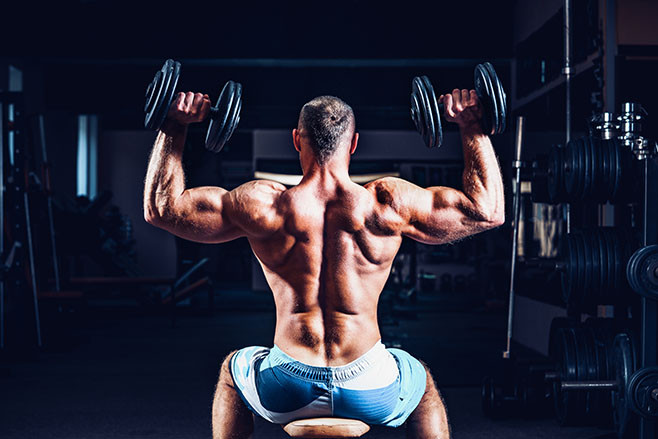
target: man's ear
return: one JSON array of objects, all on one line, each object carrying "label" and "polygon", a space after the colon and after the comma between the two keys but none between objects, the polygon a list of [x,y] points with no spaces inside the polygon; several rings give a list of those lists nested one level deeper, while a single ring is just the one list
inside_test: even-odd
[{"label": "man's ear", "polygon": [[353,138],[352,137],[352,142],[350,146],[350,155],[354,154],[355,150],[356,150],[359,137],[359,133],[357,132],[355,132]]},{"label": "man's ear", "polygon": [[302,152],[301,151],[300,134],[298,130],[299,129],[294,128],[292,132],[293,142],[295,148],[298,152]]}]

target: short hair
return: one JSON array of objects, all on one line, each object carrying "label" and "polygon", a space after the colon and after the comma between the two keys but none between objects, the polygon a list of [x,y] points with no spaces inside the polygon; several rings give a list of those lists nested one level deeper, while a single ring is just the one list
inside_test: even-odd
[{"label": "short hair", "polygon": [[321,96],[315,98],[304,105],[301,110],[298,123],[298,129],[304,132],[309,141],[319,164],[323,164],[333,155],[344,135],[355,130],[355,120],[352,108],[342,100],[333,96]]}]

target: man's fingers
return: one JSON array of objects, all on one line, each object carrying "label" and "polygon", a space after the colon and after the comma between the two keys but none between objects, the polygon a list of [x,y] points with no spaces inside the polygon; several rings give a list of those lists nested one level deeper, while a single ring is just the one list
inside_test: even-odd
[{"label": "man's fingers", "polygon": [[465,108],[466,107],[471,105],[471,103],[469,97],[469,91],[466,89],[462,89],[461,92],[461,101]]},{"label": "man's fingers", "polygon": [[199,113],[201,115],[202,119],[205,119],[209,113],[211,105],[210,100],[205,98],[202,101],[201,107]]},{"label": "man's fingers", "polygon": [[461,91],[458,89],[454,89],[452,92],[452,98],[454,101],[454,109],[459,112],[463,110],[463,106],[461,96]]},{"label": "man's fingers", "polygon": [[445,114],[450,117],[454,118],[455,117],[455,113],[453,109],[453,96],[450,94],[445,94],[447,95],[443,95],[444,110],[444,114]]},{"label": "man's fingers", "polygon": [[196,93],[194,96],[192,104],[192,108],[193,110],[200,109],[205,99],[204,100],[204,95],[200,93]]},{"label": "man's fingers", "polygon": [[192,105],[194,101],[195,94],[192,92],[187,92],[185,96],[185,103],[184,101],[185,109],[184,107],[185,110],[189,109]]}]

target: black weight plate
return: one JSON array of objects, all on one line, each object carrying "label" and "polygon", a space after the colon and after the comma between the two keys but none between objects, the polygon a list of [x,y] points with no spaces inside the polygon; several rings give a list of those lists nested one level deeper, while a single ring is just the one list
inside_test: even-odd
[{"label": "black weight plate", "polygon": [[493,85],[491,76],[487,68],[482,64],[478,64],[475,69],[474,74],[474,87],[482,106],[482,117],[481,121],[483,132],[489,135],[493,135],[498,124],[497,117],[498,112],[494,95]]},{"label": "black weight plate", "polygon": [[210,123],[207,133],[205,142],[206,150],[217,153],[222,149],[233,133],[239,120],[241,107],[242,88],[241,84],[231,81],[227,81],[222,90],[215,106],[216,112],[212,117]]},{"label": "black weight plate", "polygon": [[636,413],[644,418],[654,420],[658,419],[658,401],[652,395],[652,393],[658,392],[658,367],[648,367],[638,370],[631,376],[627,388],[627,393],[631,408]]},{"label": "black weight plate", "polygon": [[[589,352],[586,339],[584,338],[582,328],[576,327],[571,329],[571,335],[573,339],[575,348],[577,373],[578,380],[583,381],[588,381],[592,379],[590,375]],[[574,396],[576,397],[577,403],[577,409],[579,412],[581,418],[587,411],[587,403],[588,391],[577,390]]]},{"label": "black weight plate", "polygon": [[597,141],[592,137],[587,138],[589,145],[590,143],[592,161],[591,164],[592,169],[591,188],[591,196],[594,201],[601,203],[601,189],[600,185],[601,179],[600,175],[601,171],[600,154],[599,145]]},{"label": "black weight plate", "polygon": [[597,179],[596,183],[597,191],[597,200],[601,203],[605,203],[608,199],[606,187],[607,181],[606,176],[608,165],[606,159],[606,155],[604,142],[600,139],[592,138],[596,149],[597,161]]},{"label": "black weight plate", "polygon": [[614,264],[612,271],[612,287],[614,291],[618,291],[620,282],[619,281],[619,275],[621,267],[622,250],[622,246],[619,234],[619,230],[615,228],[611,235],[613,243]]},{"label": "black weight plate", "polygon": [[596,235],[596,240],[598,248],[599,260],[598,264],[599,266],[599,297],[607,297],[607,249],[603,230],[597,228]]},{"label": "black weight plate", "polygon": [[607,261],[606,266],[606,284],[605,286],[607,294],[614,294],[614,243],[613,234],[610,228],[603,229],[604,239],[606,246],[606,257]]},{"label": "black weight plate", "polygon": [[556,417],[561,425],[567,425],[572,424],[579,414],[576,413],[577,397],[575,393],[570,391],[563,392],[560,385],[561,381],[572,381],[577,380],[577,368],[574,343],[568,328],[561,328],[556,331],[556,335],[554,339],[555,344],[552,349],[554,361],[556,365],[556,371],[561,379],[555,381],[553,385],[554,405]]},{"label": "black weight plate", "polygon": [[421,135],[427,147],[432,148],[441,146],[442,142],[442,130],[439,105],[432,85],[426,76],[415,77],[412,82],[411,105],[411,116],[417,130]]},{"label": "black weight plate", "polygon": [[565,184],[566,194],[570,195],[574,191],[575,183],[575,176],[577,164],[576,165],[574,146],[574,140],[568,142],[564,150],[564,158],[565,162],[564,171],[564,180]]},{"label": "black weight plate", "polygon": [[607,169],[605,175],[605,184],[607,196],[607,200],[611,200],[614,189],[614,159],[613,144],[612,140],[602,140],[602,144],[605,150],[605,158]]},{"label": "black weight plate", "polygon": [[582,292],[582,297],[581,304],[587,304],[591,302],[593,291],[593,287],[592,283],[593,279],[593,261],[592,248],[588,231],[583,231],[581,234],[581,240],[583,247],[585,271],[584,280],[584,284]]},{"label": "black weight plate", "polygon": [[159,129],[166,117],[170,105],[174,95],[176,86],[180,75],[180,63],[168,59],[160,70],[155,75],[153,80],[148,86],[146,91],[145,118],[145,127],[154,130]]},{"label": "black weight plate", "polygon": [[581,200],[591,198],[593,189],[593,181],[592,183],[593,171],[592,148],[588,137],[581,138],[583,150],[583,158],[585,169],[583,177],[583,188],[581,194]]},{"label": "black weight plate", "polygon": [[[598,367],[597,347],[592,333],[590,328],[578,328],[578,335],[581,339],[581,343],[584,347],[583,353],[585,354],[586,365],[587,367],[585,380],[592,381],[598,379],[599,372]],[[600,392],[594,391],[585,391],[585,410],[586,414],[592,421],[596,421],[595,417],[599,410],[598,397]]]},{"label": "black weight plate", "polygon": [[433,87],[428,77],[423,75],[423,80],[425,84],[429,101],[429,104],[431,109],[435,128],[434,135],[435,139],[434,143],[437,144],[437,147],[442,144],[442,133],[441,116],[440,107]]},{"label": "black weight plate", "polygon": [[575,292],[577,301],[573,303],[579,310],[582,306],[584,297],[586,292],[587,278],[588,277],[587,268],[586,251],[583,238],[582,233],[578,232],[574,234],[578,260],[577,259],[578,271],[578,285]]},{"label": "black weight plate", "polygon": [[494,68],[491,63],[485,62],[484,64],[490,75],[494,93],[494,99],[496,99],[496,118],[497,122],[495,134],[499,134],[504,132],[506,127],[507,110],[506,95],[501,82]]},{"label": "black weight plate", "polygon": [[427,113],[430,112],[428,95],[425,89],[425,84],[421,77],[415,77],[412,82],[411,105],[411,115],[413,122],[424,141],[427,146],[432,145],[433,141],[432,135],[435,128],[433,124],[432,115]]},{"label": "black weight plate", "polygon": [[547,176],[547,186],[549,194],[549,198],[552,203],[557,203],[562,201],[564,197],[564,174],[563,170],[564,166],[564,148],[553,146],[549,154]]},{"label": "black weight plate", "polygon": [[617,384],[617,388],[613,393],[613,414],[615,426],[619,437],[622,438],[626,436],[629,429],[629,425],[632,421],[631,404],[627,392],[629,380],[635,369],[635,354],[631,337],[623,333],[617,335],[614,340],[613,347],[613,362]]},{"label": "black weight plate", "polygon": [[611,199],[615,202],[619,201],[621,188],[622,165],[621,154],[621,147],[616,139],[613,139],[612,142],[613,148],[615,168],[613,169],[614,173],[613,182],[614,180],[614,186]]},{"label": "black weight plate", "polygon": [[641,248],[634,252],[627,263],[626,274],[629,284],[636,293],[653,300],[658,300],[658,245],[649,245]]},{"label": "black weight plate", "polygon": [[566,267],[561,273],[562,297],[565,304],[569,304],[572,293],[575,286],[577,268],[574,255],[575,251],[573,244],[573,239],[571,235],[567,234],[562,239],[560,252],[562,260]]},{"label": "black weight plate", "polygon": [[583,199],[585,187],[585,180],[587,176],[586,172],[586,168],[585,147],[583,139],[577,139],[576,147],[578,164],[577,182],[576,191],[574,195],[576,201],[579,201]]},{"label": "black weight plate", "polygon": [[600,302],[600,256],[597,232],[597,229],[588,230],[588,244],[590,248],[591,264],[590,288],[590,292],[589,296],[593,304],[599,304],[604,302]]},{"label": "black weight plate", "polygon": [[582,158],[582,148],[580,139],[575,139],[570,141],[573,157],[572,161],[573,163],[572,175],[573,180],[572,187],[568,189],[570,202],[576,201],[580,200],[580,196],[582,189],[583,168],[584,166]]}]

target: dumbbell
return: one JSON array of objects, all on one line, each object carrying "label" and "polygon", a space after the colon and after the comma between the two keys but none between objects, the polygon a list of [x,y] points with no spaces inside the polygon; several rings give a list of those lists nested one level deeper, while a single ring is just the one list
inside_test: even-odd
[{"label": "dumbbell", "polygon": [[[474,88],[482,106],[482,116],[481,123],[484,133],[488,135],[499,134],[504,132],[506,125],[507,111],[506,94],[498,77],[493,67],[489,62],[476,65],[474,73]],[[424,139],[427,147],[432,148],[441,146],[443,134],[441,120],[441,116],[444,111],[443,104],[439,103],[430,80],[426,75],[413,78],[411,97],[411,117],[418,131]]]},{"label": "dumbbell", "polygon": [[[239,122],[242,103],[242,84],[228,80],[224,86],[215,106],[210,108],[210,122],[205,141],[206,149],[215,152],[219,152],[230,138]],[[175,93],[180,74],[180,63],[169,58],[155,75],[146,92],[145,119],[145,127],[149,129],[158,130],[164,122]]]}]

